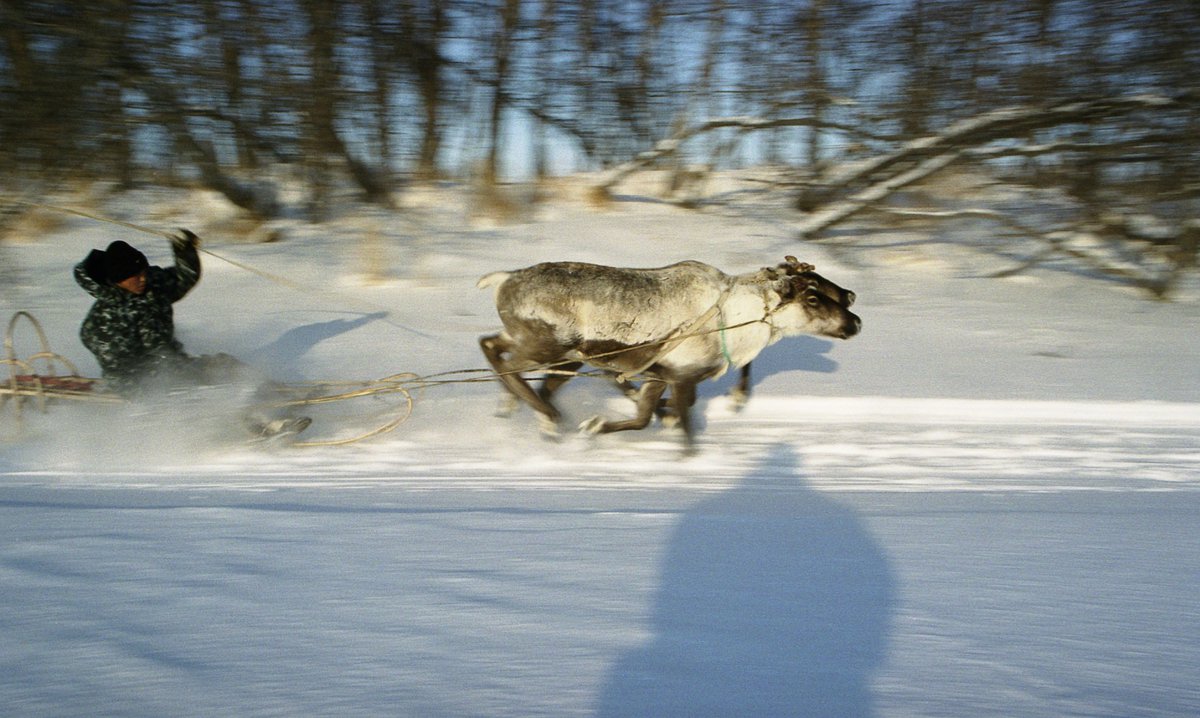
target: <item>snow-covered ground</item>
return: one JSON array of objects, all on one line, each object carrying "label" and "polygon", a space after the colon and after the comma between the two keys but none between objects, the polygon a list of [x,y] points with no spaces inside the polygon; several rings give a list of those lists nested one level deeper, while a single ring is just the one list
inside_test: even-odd
[{"label": "snow-covered ground", "polygon": [[[562,195],[516,225],[473,224],[461,190],[414,190],[397,216],[357,211],[324,228],[282,221],[283,242],[238,242],[222,206],[205,197],[140,193],[97,208],[126,222],[201,230],[208,254],[203,281],[176,309],[177,332],[191,353],[231,352],[290,383],[483,368],[476,338],[499,327],[489,293],[473,286],[478,275],[556,258],[650,267],[692,257],[741,273],[796,255],[857,294],[864,333],[847,342],[808,337],[781,341],[756,360],[754,398],[738,413],[724,399],[731,377],[707,384],[696,407],[699,452],[685,457],[676,434],[658,425],[641,432],[543,440],[529,411],[497,419],[495,384],[463,381],[417,393],[412,417],[395,432],[352,446],[306,449],[248,446],[233,434],[233,403],[204,391],[171,408],[55,404],[47,414],[0,412],[0,705],[7,716],[1192,716],[1200,714],[1200,291],[1194,276],[1171,304],[1053,265],[1001,281],[984,276],[1014,264],[985,225],[963,226],[954,237],[868,232],[832,245],[798,243],[788,235],[787,216],[754,194],[730,195],[732,207],[688,213],[637,194],[599,212]],[[0,309],[36,314],[55,348],[93,375],[97,368],[75,336],[90,299],[72,283],[70,268],[92,248],[122,237],[166,263],[166,241],[82,218],[66,218],[43,235],[0,245]],[[631,405],[602,381],[576,379],[559,398],[572,425],[595,413],[627,413]],[[316,409],[313,438],[339,436],[367,407]]]}]

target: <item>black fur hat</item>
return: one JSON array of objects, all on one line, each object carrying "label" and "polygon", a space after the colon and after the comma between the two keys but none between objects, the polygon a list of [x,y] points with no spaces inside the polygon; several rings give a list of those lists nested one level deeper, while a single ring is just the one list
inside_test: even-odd
[{"label": "black fur hat", "polygon": [[104,265],[106,278],[111,282],[117,283],[142,272],[148,267],[148,261],[144,254],[122,240],[118,240],[111,243],[105,251],[105,261]]}]

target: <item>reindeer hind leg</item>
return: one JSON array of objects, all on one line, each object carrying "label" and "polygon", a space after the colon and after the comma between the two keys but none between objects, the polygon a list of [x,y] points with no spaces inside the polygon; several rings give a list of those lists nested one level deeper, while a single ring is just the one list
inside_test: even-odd
[{"label": "reindeer hind leg", "polygon": [[538,395],[520,373],[519,362],[512,360],[514,346],[501,333],[483,337],[479,340],[482,351],[495,372],[497,378],[509,394],[533,408],[538,413],[543,433],[557,434],[557,423],[561,416],[560,412],[547,400]]}]

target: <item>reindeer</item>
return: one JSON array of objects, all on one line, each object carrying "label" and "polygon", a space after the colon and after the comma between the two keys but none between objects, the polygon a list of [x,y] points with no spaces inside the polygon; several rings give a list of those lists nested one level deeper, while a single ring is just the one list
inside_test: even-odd
[{"label": "reindeer", "polygon": [[749,364],[764,348],[786,336],[808,333],[846,339],[858,334],[862,321],[847,308],[851,293],[834,298],[804,275],[813,269],[790,258],[787,264],[733,277],[698,261],[687,261],[655,269],[631,269],[572,262],[545,263],[509,272],[494,272],[479,279],[478,287],[495,287],[495,301],[504,331],[480,338],[481,348],[505,389],[538,412],[543,430],[554,435],[562,415],[549,399],[563,380],[548,380],[535,392],[521,373],[549,369],[572,373],[585,364],[616,374],[620,382],[639,376],[645,379],[636,391],[636,416],[616,421],[598,415],[581,423],[580,430],[592,434],[645,428],[669,388],[668,410],[677,418],[689,447],[693,441],[690,413],[698,383]]},{"label": "reindeer", "polygon": [[[852,291],[841,287],[815,272],[814,265],[800,261],[793,256],[787,255],[784,262],[771,269],[760,270],[765,274],[777,278],[789,276],[804,282],[807,287],[826,296],[847,308],[853,305],[857,295]],[[741,367],[737,383],[730,389],[729,394],[734,410],[740,410],[749,399],[751,383],[751,362]],[[568,370],[545,374],[538,392],[544,400],[550,401],[555,392],[573,377],[574,373]],[[609,372],[609,376],[626,396],[636,401],[640,385],[635,381],[619,378],[619,373]],[[666,399],[661,399],[655,413],[668,424],[672,424],[676,418],[666,409]],[[515,402],[517,397],[509,395]]]}]

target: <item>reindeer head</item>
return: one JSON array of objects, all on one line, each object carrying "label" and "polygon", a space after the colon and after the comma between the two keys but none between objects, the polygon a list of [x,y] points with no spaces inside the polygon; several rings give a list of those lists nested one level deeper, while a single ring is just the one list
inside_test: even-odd
[{"label": "reindeer head", "polygon": [[859,333],[862,320],[841,303],[818,289],[797,286],[793,283],[787,287],[787,293],[780,294],[780,302],[770,314],[770,323],[773,329],[785,335],[812,334],[847,339]]},{"label": "reindeer head", "polygon": [[787,255],[784,262],[771,270],[773,278],[780,279],[786,277],[791,286],[780,294],[787,299],[808,290],[814,291],[827,297],[846,308],[852,306],[856,298],[856,294],[837,285],[815,272],[815,266],[809,263],[801,262],[794,256]]},{"label": "reindeer head", "polygon": [[799,262],[794,256],[785,257],[785,263],[763,270],[764,277],[770,281],[772,288],[778,295],[778,301],[771,313],[775,321],[774,326],[785,334],[796,333],[812,333],[846,339],[858,333],[861,327],[861,319],[848,310],[856,298],[854,293],[835,284],[815,272],[812,264]]}]

